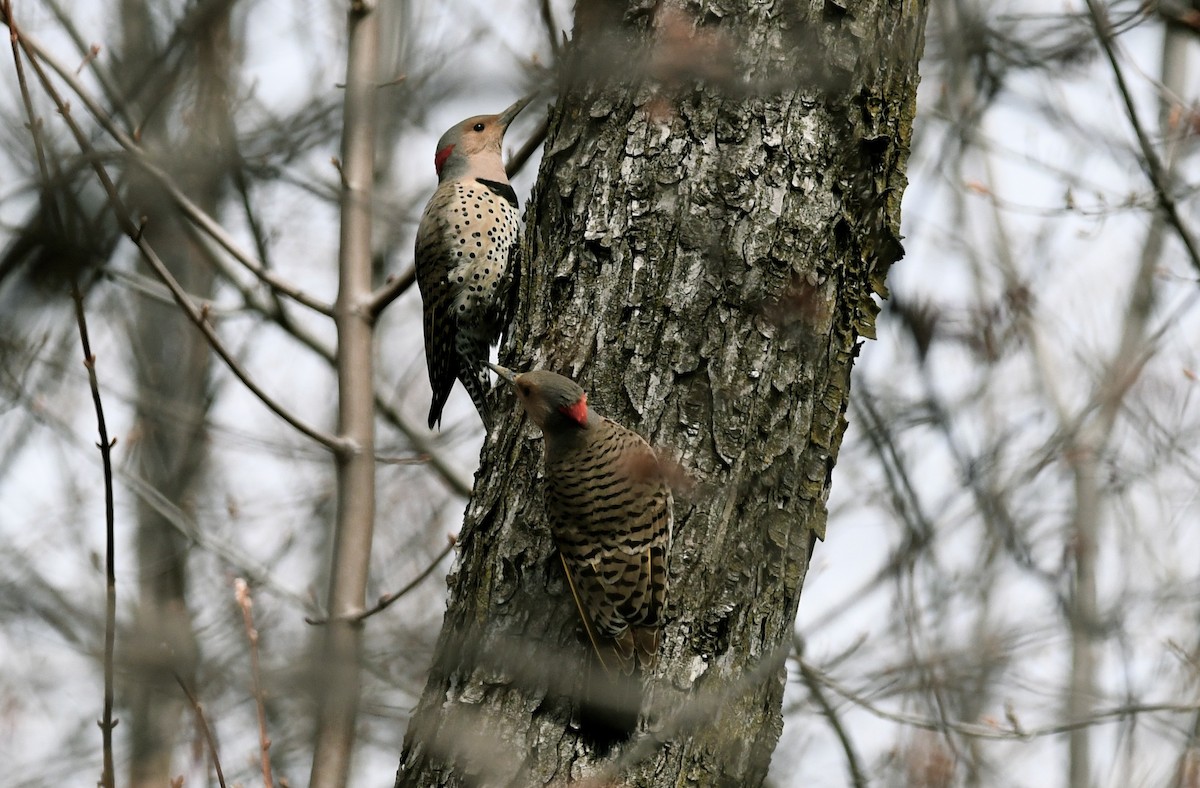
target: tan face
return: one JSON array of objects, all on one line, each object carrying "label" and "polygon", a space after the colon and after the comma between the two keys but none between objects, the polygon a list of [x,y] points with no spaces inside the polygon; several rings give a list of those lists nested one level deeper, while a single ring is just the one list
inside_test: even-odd
[{"label": "tan face", "polygon": [[546,432],[548,424],[553,432],[568,426],[588,428],[589,414],[586,394],[580,386],[568,378],[545,370],[538,370],[517,374],[507,368],[488,362],[489,366],[507,383],[512,386],[523,408],[535,424]]},{"label": "tan face", "polygon": [[498,160],[506,127],[501,121],[501,116],[497,115],[472,116],[447,130],[439,140],[435,157],[435,167],[440,177],[448,164],[451,164],[451,172],[459,172],[467,160],[480,153],[489,152]]},{"label": "tan face", "polygon": [[538,383],[526,373],[517,375],[513,382],[513,387],[522,406],[534,422],[540,427],[544,427],[551,410],[542,390]]},{"label": "tan face", "polygon": [[566,378],[540,369],[515,376],[512,384],[522,405],[533,421],[544,429],[552,416],[559,415],[579,426],[586,426],[588,413],[585,394],[580,387]]},{"label": "tan face", "polygon": [[461,122],[457,127],[459,141],[456,145],[456,152],[468,156],[487,151],[500,153],[505,131],[507,127],[501,123],[499,115],[482,115],[470,118]]},{"label": "tan face", "polygon": [[499,114],[474,116],[458,123],[446,131],[438,141],[435,157],[435,167],[440,178],[460,174],[471,160],[489,162],[484,168],[497,169],[495,173],[490,172],[482,173],[483,177],[495,177],[500,181],[506,180],[500,158],[504,135],[508,127],[519,113],[529,102],[530,98],[522,98]]}]

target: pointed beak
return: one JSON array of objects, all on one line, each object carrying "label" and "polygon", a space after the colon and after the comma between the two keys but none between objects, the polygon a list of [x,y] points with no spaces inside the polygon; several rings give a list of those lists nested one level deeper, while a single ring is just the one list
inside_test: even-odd
[{"label": "pointed beak", "polygon": [[515,385],[515,380],[516,374],[512,371],[505,367],[488,362],[488,366],[493,370],[504,380],[511,385]]},{"label": "pointed beak", "polygon": [[531,95],[521,98],[498,115],[498,122],[505,130],[521,111],[530,103],[534,96]]}]

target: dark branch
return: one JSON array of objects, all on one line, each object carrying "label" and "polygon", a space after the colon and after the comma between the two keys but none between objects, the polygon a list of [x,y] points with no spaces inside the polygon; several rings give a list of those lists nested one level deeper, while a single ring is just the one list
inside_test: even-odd
[{"label": "dark branch", "polygon": [[[374,606],[351,618],[352,622],[360,622],[382,611],[398,600],[412,591],[434,572],[441,562],[453,549],[457,541],[456,536],[450,535],[448,539],[448,544],[439,552],[425,569],[398,591],[382,595]],[[311,625],[323,625],[328,623],[329,618],[311,618],[306,617],[305,622]]]},{"label": "dark branch", "polygon": [[197,697],[189,688],[181,676],[176,672],[172,674],[188,699],[207,744],[210,752],[210,756],[220,788],[227,788],[219,758],[217,740],[208,723],[202,707]]},{"label": "dark branch", "polygon": [[1096,0],[1087,0],[1092,23],[1112,70],[1129,119],[1138,141],[1147,173],[1154,189],[1160,206],[1166,215],[1169,224],[1174,228],[1183,244],[1193,267],[1200,273],[1200,248],[1180,215],[1176,201],[1171,193],[1170,178],[1139,118],[1130,92],[1115,52],[1112,27],[1106,15]]}]

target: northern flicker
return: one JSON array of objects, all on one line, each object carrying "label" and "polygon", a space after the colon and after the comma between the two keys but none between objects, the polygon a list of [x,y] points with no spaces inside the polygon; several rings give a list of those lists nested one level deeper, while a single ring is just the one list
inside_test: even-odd
[{"label": "northern flicker", "polygon": [[629,674],[636,663],[646,668],[654,663],[667,600],[669,555],[673,520],[673,500],[665,475],[653,448],[637,433],[589,410],[584,389],[566,377],[541,369],[517,375],[506,368],[489,364],[513,388],[528,415],[544,434],[545,502],[549,525],[586,628],[604,668]]},{"label": "northern flicker", "polygon": [[461,381],[475,405],[487,430],[492,426],[485,397],[490,388],[486,365],[490,346],[497,340],[507,318],[508,288],[511,278],[510,256],[517,243],[519,224],[518,199],[508,179],[500,149],[508,126],[530,99],[521,99],[499,114],[470,117],[452,126],[438,141],[434,162],[440,183],[424,210],[417,233],[415,255],[417,279],[423,300],[425,349],[432,396],[428,422],[430,428],[440,422],[442,411],[456,378]]}]

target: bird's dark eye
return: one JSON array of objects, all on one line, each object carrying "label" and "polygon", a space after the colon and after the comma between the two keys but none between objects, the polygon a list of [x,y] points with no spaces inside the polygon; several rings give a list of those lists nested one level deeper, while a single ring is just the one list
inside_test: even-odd
[{"label": "bird's dark eye", "polygon": [[528,396],[530,393],[530,386],[523,384],[518,386],[519,393],[523,396]]},{"label": "bird's dark eye", "polygon": [[473,127],[474,132],[481,132],[484,130],[485,126],[483,123],[476,123]]}]

